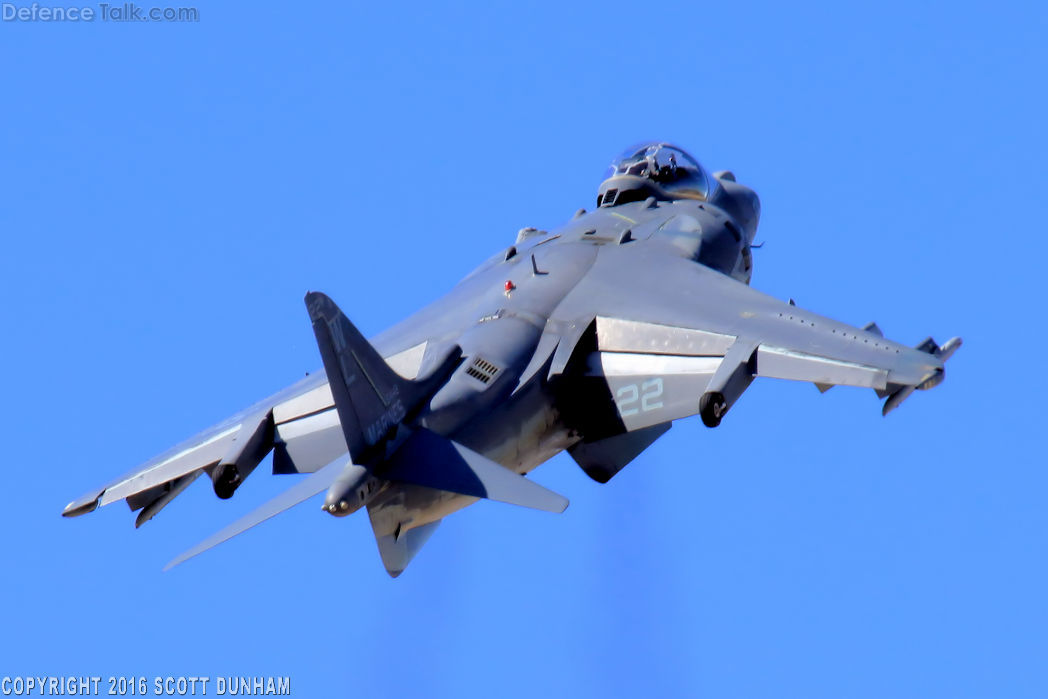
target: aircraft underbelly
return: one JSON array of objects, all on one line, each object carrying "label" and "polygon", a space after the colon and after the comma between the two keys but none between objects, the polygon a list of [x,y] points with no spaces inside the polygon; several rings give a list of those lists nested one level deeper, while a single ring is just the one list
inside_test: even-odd
[{"label": "aircraft underbelly", "polygon": [[[517,473],[526,474],[578,440],[560,420],[544,384],[536,382],[529,389],[521,392],[481,420],[472,423],[455,436],[456,441]],[[382,528],[381,534],[391,534],[399,528],[403,531],[439,520],[476,502],[478,498],[416,485],[391,482],[369,504],[375,526]]]}]

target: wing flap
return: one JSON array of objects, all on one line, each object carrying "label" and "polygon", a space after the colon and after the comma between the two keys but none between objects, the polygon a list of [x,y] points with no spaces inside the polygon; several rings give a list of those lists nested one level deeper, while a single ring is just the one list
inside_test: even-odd
[{"label": "wing flap", "polygon": [[[158,486],[192,472],[217,464],[229,450],[244,424],[238,423],[164,458],[160,458],[148,463],[138,472],[106,488],[100,500],[100,504],[105,505],[131,496],[141,491]],[[253,430],[257,425],[253,424],[248,428]],[[259,416],[261,421],[266,416]]]},{"label": "wing flap", "polygon": [[694,356],[723,356],[735,341],[734,335],[660,324],[634,321],[605,316],[597,316],[596,324],[598,347],[601,351]]},{"label": "wing flap", "polygon": [[347,451],[346,441],[335,409],[333,407],[325,411],[317,413],[277,426],[273,462],[273,472],[281,474],[314,472]]},{"label": "wing flap", "polygon": [[332,408],[334,404],[329,383],[325,383],[299,396],[294,397],[274,407],[273,413],[274,423],[278,425]]}]

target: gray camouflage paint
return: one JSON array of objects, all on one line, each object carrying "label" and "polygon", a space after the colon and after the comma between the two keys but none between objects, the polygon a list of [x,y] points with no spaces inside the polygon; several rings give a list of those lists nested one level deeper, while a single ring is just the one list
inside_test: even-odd
[{"label": "gray camouflage paint", "polygon": [[[366,343],[347,320],[339,331],[334,303],[324,312],[330,331],[317,331],[326,368],[352,374],[345,358],[372,353],[383,366],[357,362],[366,378],[343,390],[320,371],[71,503],[63,514],[73,517],[122,498],[140,512],[138,525],[150,519],[204,471],[222,497],[231,494],[270,450],[274,450],[274,473],[313,473],[305,481],[180,557],[177,563],[325,489],[325,510],[340,517],[366,505],[387,571],[398,576],[442,518],[486,496],[557,511],[559,497],[531,483],[532,491],[492,470],[494,464],[524,475],[565,448],[594,480],[606,482],[669,428],[673,420],[703,412],[703,420],[715,425],[755,377],[768,376],[814,382],[823,389],[836,383],[874,388],[893,409],[916,388],[930,388],[942,380],[944,362],[961,342],[955,339],[940,347],[929,340],[916,349],[883,338],[875,325],[866,330],[840,323],[772,298],[748,287],[760,207],[757,195],[726,173],[703,174],[709,183],[704,196],[677,197],[642,177],[612,176],[599,189],[602,200],[614,189],[616,203],[579,214],[551,232],[523,229],[515,244],[491,257],[444,296]],[[472,485],[445,480],[443,459],[459,463]],[[325,297],[312,295],[310,313],[316,312]],[[361,445],[385,451],[364,457]],[[389,383],[377,395],[364,389],[383,383]],[[333,349],[325,350],[325,332]]]}]

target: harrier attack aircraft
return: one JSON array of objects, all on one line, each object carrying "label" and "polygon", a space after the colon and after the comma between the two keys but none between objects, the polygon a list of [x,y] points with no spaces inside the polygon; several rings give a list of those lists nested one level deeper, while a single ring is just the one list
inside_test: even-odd
[{"label": "harrier attack aircraft", "polygon": [[322,509],[338,518],[366,508],[386,571],[397,577],[446,516],[483,498],[554,512],[563,512],[569,501],[524,476],[565,448],[587,475],[604,484],[668,430],[674,420],[697,414],[708,427],[716,427],[757,376],[814,383],[822,392],[837,384],[869,388],[884,400],[885,415],[916,391],[932,388],[944,379],[944,363],[962,342],[957,337],[941,345],[928,338],[913,348],[885,339],[875,323],[858,329],[751,290],[752,247],[760,213],[759,197],[727,171],[710,174],[683,150],[663,142],[631,148],[611,164],[591,212],[581,210],[556,230],[521,229],[514,244],[491,257],[443,297],[368,341],[327,295],[313,291],[304,298],[325,369],[213,427],[70,503],[62,514],[76,517],[122,499],[137,513],[136,527],[149,520],[204,473],[219,498],[229,498],[271,451],[274,474],[310,474],[277,497],[170,562],[173,566],[315,495],[326,493]]}]

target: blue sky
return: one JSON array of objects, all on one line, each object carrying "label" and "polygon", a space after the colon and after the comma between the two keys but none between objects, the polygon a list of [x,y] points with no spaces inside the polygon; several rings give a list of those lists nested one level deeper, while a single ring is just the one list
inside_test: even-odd
[{"label": "blue sky", "polygon": [[[1038,3],[706,3],[476,3],[202,6],[194,24],[0,23],[0,278],[6,450],[0,523],[6,563],[0,581],[0,675],[289,675],[295,696],[677,695],[730,697],[1043,696],[1048,692],[1048,480],[1041,444],[1044,339],[1045,106],[1048,12]],[[731,169],[763,198],[754,287],[859,326],[873,319],[899,342],[965,337],[941,388],[916,396],[885,420],[870,392],[758,381],[717,431],[687,419],[606,486],[591,481],[563,454],[533,475],[573,501],[560,517],[484,502],[448,519],[404,576],[394,582],[382,570],[365,516],[336,521],[309,503],[167,574],[165,561],[289,485],[261,470],[228,502],[200,482],[140,531],[122,503],[70,522],[58,516],[65,502],[320,366],[301,299],[308,288],[329,292],[367,334],[378,332],[445,290],[525,226],[553,227],[592,202],[607,160],[628,144],[650,137],[677,141],[711,169]]]}]

